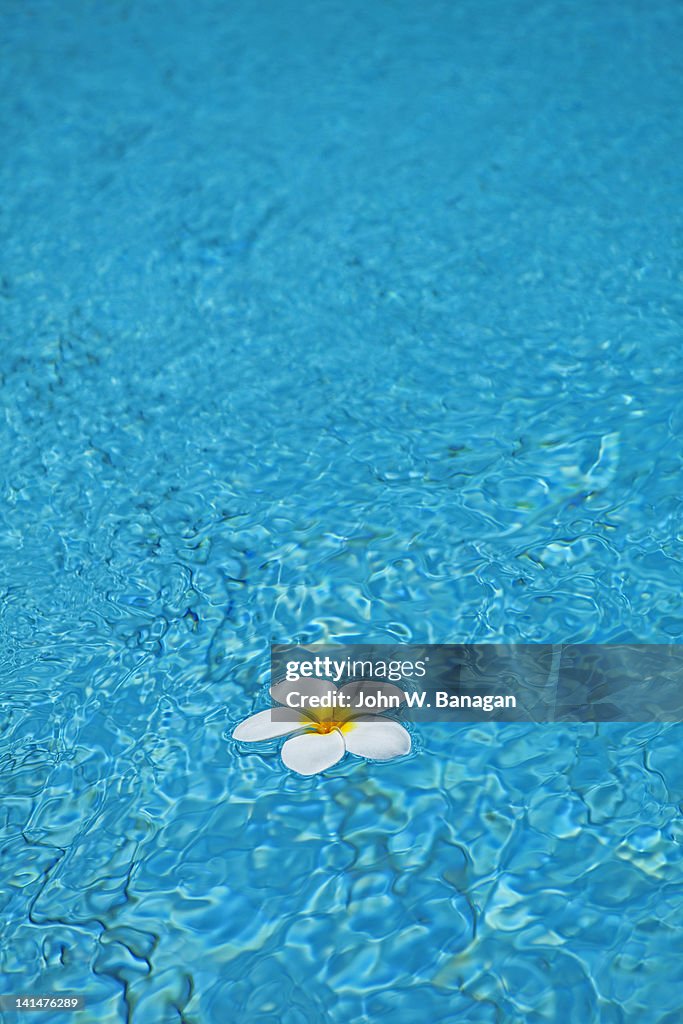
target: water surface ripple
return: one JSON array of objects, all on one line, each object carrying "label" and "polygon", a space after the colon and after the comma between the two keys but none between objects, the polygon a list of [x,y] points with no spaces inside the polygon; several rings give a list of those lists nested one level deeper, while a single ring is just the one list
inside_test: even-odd
[{"label": "water surface ripple", "polygon": [[275,744],[245,749],[229,739],[234,724],[262,704],[269,642],[681,642],[681,176],[681,5],[671,0],[569,4],[561,0],[364,3],[338,0],[63,3],[6,1],[1,14],[0,321],[0,992],[85,991],[81,1024],[305,1024],[416,1020],[445,1024],[680,1024],[683,956],[680,725],[414,726],[411,756],[383,766],[349,759],[314,780],[285,774]]}]

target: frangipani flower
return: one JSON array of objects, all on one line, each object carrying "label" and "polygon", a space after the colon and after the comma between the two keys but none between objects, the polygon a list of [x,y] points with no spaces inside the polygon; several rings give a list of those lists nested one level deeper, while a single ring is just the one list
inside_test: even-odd
[{"label": "frangipani flower", "polygon": [[[252,743],[289,735],[282,748],[281,757],[286,767],[304,776],[310,776],[326,770],[338,762],[346,752],[377,760],[388,760],[408,753],[411,748],[410,735],[401,724],[380,714],[370,714],[363,710],[361,695],[375,697],[381,694],[398,702],[405,698],[403,691],[388,683],[366,680],[349,683],[341,687],[322,679],[307,678],[279,682],[270,687],[273,701],[288,708],[273,708],[256,713],[239,724],[233,731],[233,739]],[[301,698],[325,699],[329,706],[307,706],[299,711],[298,704]]]}]

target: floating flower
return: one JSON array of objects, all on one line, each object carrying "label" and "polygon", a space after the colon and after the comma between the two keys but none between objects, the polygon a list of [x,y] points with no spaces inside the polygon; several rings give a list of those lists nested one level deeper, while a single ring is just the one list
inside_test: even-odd
[{"label": "floating flower", "polygon": [[306,678],[279,682],[271,687],[271,697],[282,707],[268,709],[254,714],[239,724],[233,731],[233,738],[244,742],[255,742],[288,736],[281,750],[282,760],[286,767],[304,776],[311,776],[332,767],[348,752],[363,757],[379,760],[388,760],[408,753],[411,748],[410,735],[401,724],[380,714],[367,714],[365,708],[398,706],[405,696],[401,689],[388,683],[366,680],[349,683],[341,687],[322,679]]}]

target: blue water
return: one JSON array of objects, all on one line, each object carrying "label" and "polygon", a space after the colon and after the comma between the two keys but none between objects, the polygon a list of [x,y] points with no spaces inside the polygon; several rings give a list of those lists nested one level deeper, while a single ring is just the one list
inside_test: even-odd
[{"label": "blue water", "polygon": [[307,781],[282,769],[277,743],[248,749],[229,739],[233,726],[263,702],[270,642],[682,642],[681,583],[683,121],[682,6],[674,0],[425,0],[140,1],[4,0],[0,9],[0,405],[0,964],[0,992],[82,991],[89,1001],[78,1024],[360,1024],[386,1020],[399,1024],[679,1024],[683,1016],[683,854],[681,725],[413,725],[413,754],[382,765],[351,758]]}]

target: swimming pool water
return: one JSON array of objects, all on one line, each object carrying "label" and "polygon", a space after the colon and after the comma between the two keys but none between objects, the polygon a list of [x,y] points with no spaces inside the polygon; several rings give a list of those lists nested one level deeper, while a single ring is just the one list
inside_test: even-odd
[{"label": "swimming pool water", "polygon": [[349,759],[309,781],[283,771],[275,744],[257,751],[236,746],[230,731],[264,699],[270,642],[681,643],[681,370],[681,6],[673,0],[382,2],[54,2],[5,0],[1,8],[0,348],[1,992],[57,989],[87,993],[81,1024],[403,1022],[679,1024],[682,1007],[681,773],[680,725],[419,725],[409,758],[381,765]]}]

